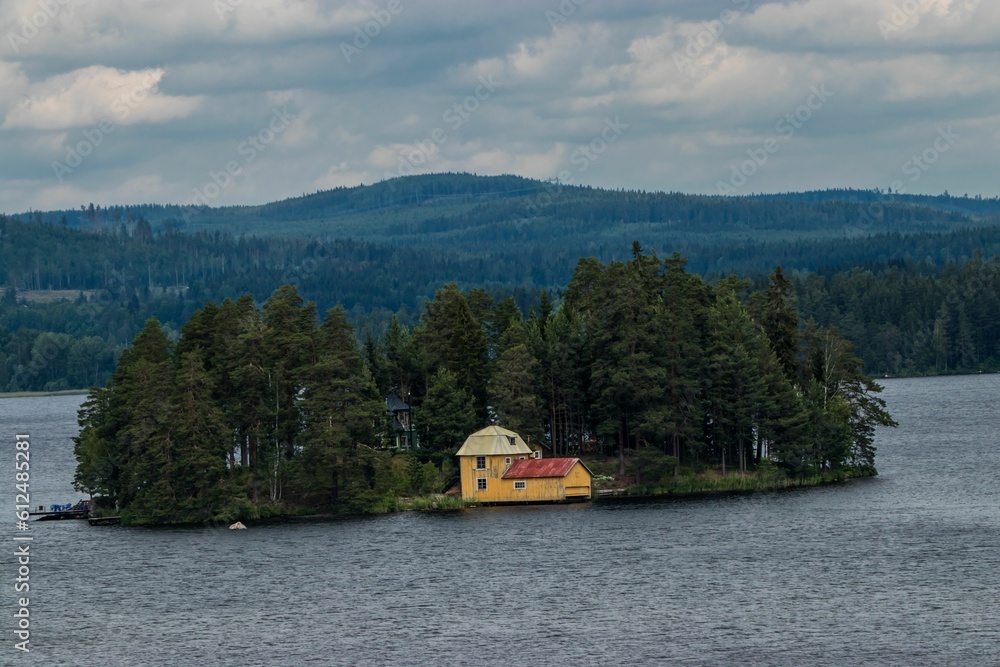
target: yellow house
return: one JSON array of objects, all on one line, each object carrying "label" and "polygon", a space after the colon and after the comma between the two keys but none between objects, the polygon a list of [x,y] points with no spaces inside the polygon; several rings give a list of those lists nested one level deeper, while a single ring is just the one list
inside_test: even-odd
[{"label": "yellow house", "polygon": [[516,433],[495,425],[471,434],[456,454],[460,460],[462,499],[487,503],[560,501],[576,499],[588,500],[591,496],[591,472],[579,459],[571,458],[541,459],[541,451],[533,451]]}]

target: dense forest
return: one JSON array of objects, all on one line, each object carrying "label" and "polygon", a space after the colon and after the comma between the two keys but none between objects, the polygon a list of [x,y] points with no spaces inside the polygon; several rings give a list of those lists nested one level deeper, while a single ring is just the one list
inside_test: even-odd
[{"label": "dense forest", "polygon": [[[250,296],[205,305],[185,323],[175,344],[152,318],[121,357],[107,386],[92,390],[80,413],[75,484],[134,523],[187,522],[325,510],[344,512],[391,509],[398,495],[435,491],[451,470],[453,453],[469,433],[496,420],[558,455],[614,456],[619,474],[647,484],[712,466],[746,473],[764,465],[769,473],[798,478],[831,470],[842,476],[874,473],[874,428],[893,424],[874,384],[837,330],[799,322],[793,286],[777,268],[765,290],[744,296],[749,283],[730,278],[713,285],[688,272],[679,254],[663,260],[636,245],[628,262],[579,261],[559,308],[543,293],[537,309],[524,318],[511,297],[496,302],[480,287],[463,293],[454,282],[439,289],[413,330],[394,319],[385,336],[358,343],[344,310],[335,306],[318,324],[315,304],[304,302],[293,286],[283,285],[258,309]],[[384,448],[390,443],[383,397],[392,391],[414,404],[420,446],[395,456]]]},{"label": "dense forest", "polygon": [[855,232],[892,232],[943,231],[962,226],[996,225],[1000,210],[1000,198],[910,195],[877,190],[843,190],[727,197],[630,190],[608,190],[512,176],[481,176],[451,173],[396,178],[365,186],[343,187],[257,206],[202,207],[169,205],[106,206],[84,205],[77,210],[34,212],[17,217],[95,231],[117,226],[142,217],[158,227],[192,232],[214,231],[238,235],[352,238],[404,245],[463,244],[501,239],[530,242],[539,236],[560,237],[585,236],[588,244],[598,235],[614,234],[639,225],[651,225],[642,235],[655,234],[649,243],[677,243],[680,236],[702,233],[765,231],[780,234],[812,232],[831,239]]},{"label": "dense forest", "polygon": [[679,252],[688,258],[687,270],[714,283],[735,272],[762,288],[772,267],[780,265],[797,293],[801,320],[835,327],[853,343],[867,371],[881,375],[1000,371],[1000,335],[993,315],[1000,293],[997,258],[1000,253],[1000,201],[995,199],[891,194],[877,191],[838,191],[727,198],[572,187],[520,178],[441,174],[397,179],[370,186],[332,190],[262,206],[194,209],[174,206],[81,206],[79,210],[0,215],[0,391],[47,391],[103,385],[112,374],[118,356],[149,317],[157,317],[169,339],[175,340],[182,325],[203,303],[248,295],[263,303],[278,285],[291,284],[321,312],[342,304],[357,335],[384,336],[394,316],[404,326],[415,326],[438,286],[454,280],[462,289],[482,288],[497,302],[511,296],[522,315],[537,309],[542,291],[559,303],[580,257],[627,262],[629,243],[635,239],[663,253]]}]

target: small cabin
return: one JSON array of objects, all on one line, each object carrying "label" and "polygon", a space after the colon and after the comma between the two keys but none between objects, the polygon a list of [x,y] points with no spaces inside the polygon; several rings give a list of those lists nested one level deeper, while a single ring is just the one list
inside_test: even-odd
[{"label": "small cabin", "polygon": [[386,397],[386,415],[392,440],[386,445],[398,449],[409,450],[418,447],[417,434],[412,421],[412,407],[393,392]]},{"label": "small cabin", "polygon": [[542,459],[540,450],[533,450],[515,433],[494,424],[470,435],[456,454],[460,462],[462,496],[464,500],[491,503],[559,502],[569,500],[588,500],[591,496],[591,471],[577,458],[560,458]]}]

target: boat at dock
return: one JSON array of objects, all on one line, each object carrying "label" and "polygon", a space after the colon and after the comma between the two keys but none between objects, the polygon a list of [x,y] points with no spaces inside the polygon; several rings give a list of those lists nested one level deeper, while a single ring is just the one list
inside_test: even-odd
[{"label": "boat at dock", "polygon": [[45,521],[79,519],[86,519],[90,511],[90,500],[81,500],[74,504],[56,504],[50,505],[47,511],[44,505],[39,506],[37,511],[28,513],[30,517],[36,517],[35,521]]}]

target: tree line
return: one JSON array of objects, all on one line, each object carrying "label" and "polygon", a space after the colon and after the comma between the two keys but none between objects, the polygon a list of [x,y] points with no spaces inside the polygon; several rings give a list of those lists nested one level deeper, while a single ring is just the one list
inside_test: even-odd
[{"label": "tree line", "polygon": [[[393,319],[384,335],[366,334],[359,345],[343,308],[332,307],[319,324],[315,304],[305,302],[292,285],[281,286],[258,310],[251,296],[204,305],[183,325],[174,344],[155,319],[149,321],[121,357],[107,386],[92,390],[80,413],[75,485],[137,522],[195,521],[315,510],[364,511],[389,507],[397,495],[435,491],[451,472],[453,453],[469,433],[491,422],[500,422],[556,455],[612,456],[621,475],[628,469],[645,482],[713,467],[748,472],[763,464],[793,477],[824,471],[874,472],[874,428],[893,423],[849,343],[833,329],[798,322],[794,287],[778,268],[764,291],[748,294],[749,283],[731,278],[712,285],[687,270],[679,254],[662,260],[635,244],[630,261],[602,263],[594,258],[581,260],[559,304],[545,292],[526,318],[511,296],[496,301],[481,287],[462,292],[454,282],[439,288],[414,328]],[[414,405],[420,447],[394,456],[383,448],[390,442],[384,399],[390,391]]]},{"label": "tree line", "polygon": [[[414,327],[438,286],[453,279],[464,289],[479,286],[499,301],[510,295],[522,313],[538,309],[542,290],[557,297],[566,289],[579,256],[593,256],[603,262],[628,260],[627,243],[598,224],[516,219],[495,223],[521,229],[512,236],[489,237],[496,225],[449,230],[447,239],[426,231],[426,239],[408,246],[398,237],[384,243],[350,240],[237,237],[219,232],[186,233],[145,220],[142,212],[157,213],[155,206],[110,211],[96,207],[80,213],[95,221],[88,233],[33,214],[30,222],[0,215],[0,391],[50,391],[103,385],[114,371],[116,358],[149,318],[156,316],[171,338],[203,303],[249,294],[262,303],[278,284],[291,283],[322,312],[341,303],[359,335],[367,327],[377,336],[384,336],[394,315],[405,326]],[[961,228],[950,231],[925,231],[942,226],[925,210],[913,229],[838,238],[806,238],[766,227],[787,225],[777,201],[768,212],[775,220],[752,227],[714,224],[699,232],[699,216],[685,223],[619,224],[621,237],[641,230],[644,243],[674,248],[690,259],[686,269],[714,283],[733,273],[749,277],[758,289],[765,284],[771,267],[781,264],[796,290],[803,319],[835,327],[854,344],[868,372],[892,375],[1000,370],[1000,340],[992,314],[1000,292],[995,258],[1000,251],[1000,227]],[[851,215],[836,211],[836,201],[811,204],[831,208],[810,224],[848,224]],[[427,206],[450,195],[430,188],[419,194]],[[555,229],[563,230],[558,244],[541,240]],[[885,213],[901,229],[914,221]],[[512,206],[510,200],[498,197],[488,206]]]},{"label": "tree line", "polygon": [[215,519],[256,518],[310,508],[329,508],[345,512],[374,511],[400,494],[427,492],[439,482],[413,456],[398,461],[376,449],[384,408],[343,310],[334,307],[318,325],[314,303],[305,303],[292,286],[282,286],[258,309],[249,295],[200,308],[184,326],[173,344],[156,319],[150,319],[121,357],[107,386],[92,390],[79,413],[80,432],[74,448],[78,462],[74,484],[96,498],[99,506],[119,511],[127,523],[195,522]]},{"label": "tree line", "polygon": [[623,474],[625,457],[648,450],[671,458],[673,469],[726,465],[745,472],[769,456],[795,476],[822,470],[874,466],[873,427],[891,423],[878,392],[849,343],[833,329],[809,321],[800,325],[793,284],[777,268],[765,290],[746,295],[750,283],[730,277],[713,285],[685,270],[685,260],[676,254],[662,261],[635,244],[631,261],[604,264],[592,258],[581,259],[557,308],[544,292],[537,311],[523,318],[509,298],[496,303],[480,288],[463,294],[453,282],[441,288],[412,332],[395,321],[383,340],[366,339],[365,355],[380,392],[394,392],[414,402],[425,457],[448,456],[474,426],[495,420],[548,448],[553,455],[586,454],[616,456]]}]

